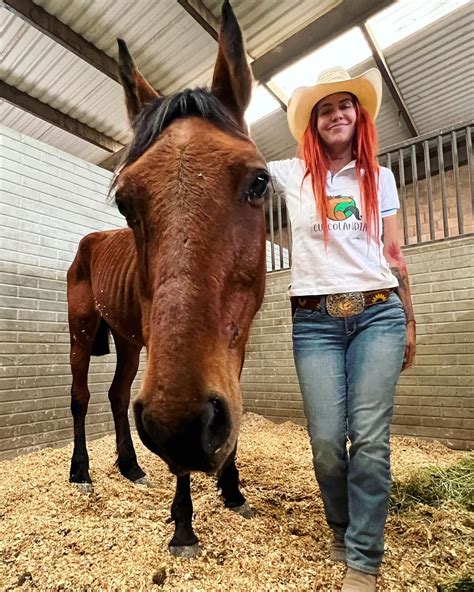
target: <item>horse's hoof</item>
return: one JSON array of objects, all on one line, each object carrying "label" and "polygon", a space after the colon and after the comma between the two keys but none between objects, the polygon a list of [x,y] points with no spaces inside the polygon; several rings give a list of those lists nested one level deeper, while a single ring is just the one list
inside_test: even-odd
[{"label": "horse's hoof", "polygon": [[254,517],[254,513],[246,500],[242,505],[234,507],[228,508],[232,511],[238,514],[247,519],[253,518]]},{"label": "horse's hoof", "polygon": [[175,546],[169,546],[170,553],[175,557],[182,558],[187,558],[192,559],[197,557],[200,553],[200,548],[198,542],[193,545]]},{"label": "horse's hoof", "polygon": [[93,488],[92,484],[88,482],[84,482],[78,483],[73,482],[73,484],[81,494],[92,494],[93,492]]},{"label": "horse's hoof", "polygon": [[153,486],[150,480],[145,476],[143,477],[142,477],[133,481],[134,484],[144,486],[148,488],[152,488]]}]

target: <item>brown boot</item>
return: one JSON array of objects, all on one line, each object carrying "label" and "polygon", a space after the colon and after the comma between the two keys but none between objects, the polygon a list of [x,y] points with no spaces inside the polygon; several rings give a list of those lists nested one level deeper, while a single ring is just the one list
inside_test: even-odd
[{"label": "brown boot", "polygon": [[376,592],[376,576],[374,575],[359,571],[349,567],[347,570],[346,574],[341,592]]},{"label": "brown boot", "polygon": [[346,563],[346,549],[344,541],[334,538],[331,543],[330,548],[330,560],[336,562],[341,562]]}]

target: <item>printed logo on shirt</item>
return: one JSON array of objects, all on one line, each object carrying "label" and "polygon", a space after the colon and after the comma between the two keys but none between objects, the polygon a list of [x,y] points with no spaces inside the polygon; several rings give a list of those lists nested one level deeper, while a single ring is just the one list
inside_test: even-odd
[{"label": "printed logo on shirt", "polygon": [[[359,209],[355,200],[352,196],[342,195],[337,195],[333,196],[328,196],[327,207],[328,227],[330,231],[366,231],[368,225],[362,219]],[[322,232],[323,228],[321,223],[312,223],[312,232],[317,233]]]},{"label": "printed logo on shirt", "polygon": [[354,215],[357,220],[361,220],[361,216],[359,210],[353,197],[342,195],[336,195],[334,196],[328,196],[327,205],[327,215],[329,219],[336,221],[341,221],[349,218]]}]

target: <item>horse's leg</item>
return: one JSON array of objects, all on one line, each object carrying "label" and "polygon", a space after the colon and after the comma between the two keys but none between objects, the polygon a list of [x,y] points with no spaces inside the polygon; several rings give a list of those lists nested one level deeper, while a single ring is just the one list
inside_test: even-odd
[{"label": "horse's leg", "polygon": [[115,425],[117,452],[117,465],[122,475],[133,482],[143,484],[149,484],[144,472],[139,466],[131,436],[128,413],[131,386],[138,370],[139,362],[140,347],[131,344],[113,332],[113,336],[116,347],[117,362],[114,377],[108,394],[111,405]]},{"label": "horse's leg", "polygon": [[239,488],[239,472],[235,463],[236,447],[234,449],[221,471],[218,478],[217,484],[222,493],[225,507],[237,513],[246,518],[253,518],[253,512],[245,498],[242,494]]},{"label": "horse's leg", "polygon": [[193,558],[197,556],[199,551],[198,540],[192,528],[192,522],[193,508],[190,489],[190,473],[183,476],[177,477],[177,484],[175,496],[172,504],[171,513],[172,520],[175,522],[175,530],[174,535],[169,544],[170,553],[176,557],[184,557]]},{"label": "horse's leg", "polygon": [[[88,386],[88,372],[93,342],[100,320],[99,314],[89,316],[80,320],[70,318],[71,342],[70,361],[72,377],[71,398],[71,409],[74,427],[74,446],[70,469],[70,482],[78,484],[81,490],[85,492],[92,491],[91,479],[89,473],[89,459],[86,446],[85,421],[90,397]],[[76,337],[83,331],[82,335],[91,335],[93,339],[87,340]]]}]

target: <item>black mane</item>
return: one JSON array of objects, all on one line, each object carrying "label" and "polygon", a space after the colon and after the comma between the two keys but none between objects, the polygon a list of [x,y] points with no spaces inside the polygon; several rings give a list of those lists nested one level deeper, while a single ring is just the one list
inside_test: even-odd
[{"label": "black mane", "polygon": [[167,97],[159,97],[144,107],[137,117],[133,125],[134,137],[121,164],[120,169],[134,162],[150,147],[162,132],[176,119],[186,116],[196,116],[201,117],[213,123],[222,130],[237,136],[242,137],[245,133],[232,117],[230,113],[222,104],[209,90],[202,88],[188,89]]}]

